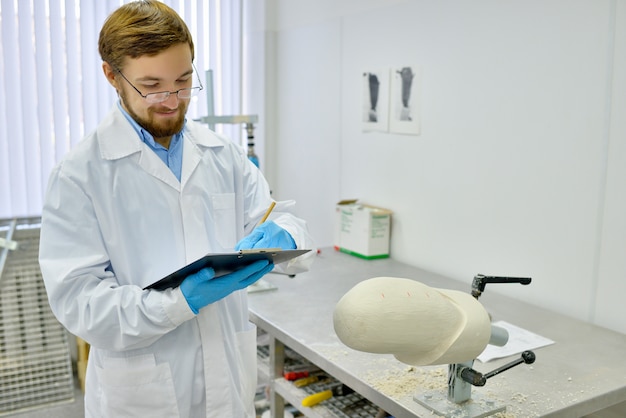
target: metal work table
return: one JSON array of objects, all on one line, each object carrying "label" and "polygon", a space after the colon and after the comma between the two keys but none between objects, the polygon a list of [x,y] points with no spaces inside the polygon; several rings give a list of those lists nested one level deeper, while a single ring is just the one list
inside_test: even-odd
[{"label": "metal work table", "polygon": [[[272,417],[282,417],[285,399],[310,417],[333,417],[321,404],[310,408],[302,407],[299,402],[306,395],[282,378],[283,355],[285,345],[397,418],[435,416],[432,412],[415,401],[413,397],[428,390],[447,391],[447,365],[414,367],[399,362],[393,356],[367,353],[352,350],[341,343],[334,331],[332,318],[335,305],[345,293],[362,280],[382,276],[411,278],[433,287],[470,291],[471,276],[466,284],[389,259],[364,260],[326,248],[321,251],[309,272],[303,273],[292,279],[282,275],[270,274],[264,278],[279,289],[249,294],[250,320],[270,335],[270,361],[268,373],[270,377]],[[626,335],[614,332],[491,292],[488,288],[480,299],[495,321],[503,320],[553,340],[555,344],[534,350],[537,356],[535,364],[518,366],[488,380],[486,386],[472,388],[472,393],[506,404],[505,418],[538,417],[580,417],[606,408],[626,400]],[[486,373],[510,361],[511,357],[484,364],[476,360],[474,369]]]}]

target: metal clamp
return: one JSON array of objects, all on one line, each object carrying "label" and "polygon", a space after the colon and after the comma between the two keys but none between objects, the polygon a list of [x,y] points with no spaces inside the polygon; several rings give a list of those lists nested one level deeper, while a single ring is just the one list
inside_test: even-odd
[{"label": "metal clamp", "polygon": [[[520,358],[504,365],[488,373],[483,374],[473,369],[474,359],[466,362],[448,365],[448,387],[447,396],[439,391],[429,391],[415,395],[414,400],[434,412],[447,418],[457,417],[474,418],[486,417],[506,410],[506,406],[484,397],[480,394],[475,394],[472,402],[468,402],[472,397],[471,386],[484,386],[488,379],[522,363],[531,364],[537,359],[532,351],[524,351]],[[531,278],[521,277],[487,276],[479,274],[473,278],[471,293],[477,300],[484,291],[487,283],[517,283],[525,285],[531,284]],[[492,325],[492,333],[489,344],[502,346],[508,341],[508,332]]]}]

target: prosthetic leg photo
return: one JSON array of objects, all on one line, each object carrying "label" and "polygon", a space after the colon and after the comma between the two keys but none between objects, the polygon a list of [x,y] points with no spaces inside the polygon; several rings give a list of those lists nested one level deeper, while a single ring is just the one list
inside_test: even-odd
[{"label": "prosthetic leg photo", "polygon": [[401,75],[400,76],[402,82],[401,87],[402,108],[400,114],[400,120],[405,121],[412,121],[410,106],[409,105],[412,85],[413,79],[415,75],[410,67],[404,67],[399,71],[396,72]]},{"label": "prosthetic leg photo", "polygon": [[378,118],[377,107],[380,83],[376,74],[371,73],[367,73],[369,85],[370,103],[370,107],[368,115],[369,119],[369,122],[377,122]]}]

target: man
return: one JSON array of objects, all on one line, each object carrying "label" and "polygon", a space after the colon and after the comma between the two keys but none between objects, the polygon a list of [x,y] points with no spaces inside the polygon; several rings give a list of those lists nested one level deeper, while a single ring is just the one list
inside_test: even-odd
[{"label": "man", "polygon": [[[143,288],[208,253],[230,252],[236,249],[279,247],[286,249],[313,247],[304,222],[289,213],[292,202],[278,202],[269,220],[254,229],[272,202],[267,182],[238,146],[185,117],[190,97],[201,88],[193,63],[195,47],[185,22],[171,9],[158,1],[148,0],[125,4],[110,15],[100,32],[99,46],[104,74],[119,96],[119,101],[94,132],[88,135],[51,173],[42,217],[40,263],[52,310],[66,328],[92,345],[86,375],[85,413],[87,417],[254,417],[253,399],[256,387],[256,330],[248,320],[246,288],[274,267],[261,261],[218,279],[210,268],[186,278],[178,288],[158,291]],[[305,271],[313,258],[304,255],[293,260],[292,271]]]}]

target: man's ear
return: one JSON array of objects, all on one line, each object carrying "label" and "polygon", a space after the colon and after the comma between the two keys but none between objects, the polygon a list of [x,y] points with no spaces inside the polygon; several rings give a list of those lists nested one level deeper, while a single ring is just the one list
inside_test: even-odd
[{"label": "man's ear", "polygon": [[108,63],[103,61],[102,66],[102,67],[104,74],[106,78],[113,87],[117,90],[119,90],[117,81],[115,77],[116,72],[112,66]]}]

